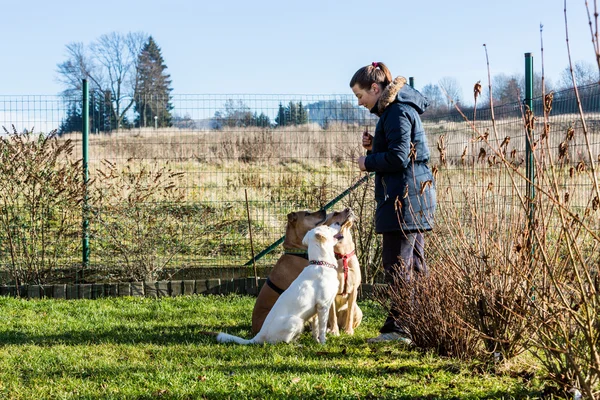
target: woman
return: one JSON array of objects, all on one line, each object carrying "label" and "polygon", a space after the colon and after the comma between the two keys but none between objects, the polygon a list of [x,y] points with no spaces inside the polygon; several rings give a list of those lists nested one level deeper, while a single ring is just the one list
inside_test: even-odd
[{"label": "woman", "polygon": [[[375,197],[376,203],[375,224],[376,232],[382,234],[382,259],[387,283],[408,282],[414,273],[427,273],[424,255],[424,243],[423,232],[432,230],[436,201],[435,183],[428,165],[430,154],[420,116],[428,106],[427,99],[406,83],[406,79],[400,76],[393,80],[389,70],[382,62],[374,62],[357,70],[349,83],[357,98],[359,106],[363,106],[380,117],[373,136],[363,132],[362,145],[368,150],[366,156],[358,157],[357,162],[361,171],[375,171]],[[368,342],[397,341],[412,344],[412,338],[399,317],[398,308],[403,305],[392,304],[387,318],[378,336]]]}]

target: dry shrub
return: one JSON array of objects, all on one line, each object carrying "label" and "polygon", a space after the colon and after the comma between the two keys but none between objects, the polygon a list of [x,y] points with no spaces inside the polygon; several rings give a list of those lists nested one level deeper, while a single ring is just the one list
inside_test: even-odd
[{"label": "dry shrub", "polygon": [[463,322],[466,327],[478,333],[488,354],[498,358],[512,358],[527,348],[532,328],[523,316],[527,315],[535,280],[540,274],[538,266],[530,262],[527,243],[527,216],[520,208],[518,192],[512,189],[506,172],[501,168],[492,173],[488,171],[466,183],[448,181],[438,184],[440,198],[437,229],[430,241],[430,250],[433,268],[443,270],[445,275],[451,277],[447,282],[463,299],[461,310]]},{"label": "dry shrub", "polygon": [[66,254],[72,254],[81,246],[81,204],[83,197],[83,175],[81,161],[71,161],[73,145],[70,140],[57,141],[56,132],[35,134],[31,132],[18,133],[13,125],[13,131],[9,132],[4,128],[7,137],[0,137],[0,258],[6,260],[10,276],[16,285],[46,283],[46,279],[56,267],[60,266]]},{"label": "dry shrub", "polygon": [[[462,303],[453,315],[481,339],[487,353],[507,359],[525,350],[531,350],[545,368],[549,377],[559,385],[561,391],[578,390],[587,398],[597,398],[600,393],[600,296],[598,275],[600,267],[600,194],[597,165],[597,137],[589,130],[583,112],[577,124],[553,126],[550,119],[551,101],[546,107],[543,121],[534,122],[534,114],[524,109],[523,127],[526,135],[529,128],[542,125],[538,132],[543,132],[533,146],[532,162],[535,168],[535,180],[529,181],[522,164],[511,160],[506,142],[494,127],[488,136],[475,129],[474,139],[487,149],[486,158],[497,160],[484,168],[474,169],[471,177],[453,176],[448,169],[447,181],[438,182],[439,207],[438,226],[430,237],[429,258],[433,269],[444,271],[449,286],[458,294]],[[568,167],[572,161],[565,144],[580,143],[577,167]],[[476,153],[469,153],[470,158],[475,160]],[[432,318],[433,323],[440,323],[438,318]]]},{"label": "dry shrub", "polygon": [[441,356],[448,356],[463,359],[468,359],[482,355],[481,343],[479,337],[475,331],[465,326],[464,321],[468,318],[464,298],[453,286],[449,280],[448,271],[441,268],[433,270],[427,275],[413,277],[409,282],[400,277],[395,277],[393,284],[376,291],[375,298],[385,307],[389,308],[391,304],[399,305],[398,310],[398,318],[411,335],[416,346],[422,349],[431,349]]},{"label": "dry shrub", "polygon": [[194,213],[185,212],[183,190],[181,182],[183,173],[173,171],[167,166],[139,166],[136,170],[129,161],[123,168],[104,160],[104,169],[97,171],[99,184],[93,187],[95,197],[92,228],[96,246],[95,252],[104,260],[110,260],[121,269],[117,278],[135,280],[156,280],[174,257],[185,247],[190,245],[195,239],[185,234],[195,217]]},{"label": "dry shrub", "polygon": [[523,242],[523,228],[526,223],[523,213],[519,213],[517,205],[511,203],[517,196],[498,183],[505,179],[499,170],[495,176],[484,175],[485,180],[493,178],[497,185],[482,185],[475,179],[450,177],[437,183],[438,205],[435,231],[426,235],[426,258],[431,271],[429,276],[416,275],[410,282],[403,283],[397,288],[391,287],[382,300],[392,299],[400,311],[402,323],[407,326],[417,345],[423,348],[435,350],[441,354],[462,358],[476,358],[486,361],[509,359],[526,350],[534,327],[526,319],[533,290],[534,277],[539,275],[536,265],[529,262]]},{"label": "dry shrub", "polygon": [[[583,113],[577,124],[562,127],[562,132],[552,125],[549,116],[553,103],[548,100],[544,115],[544,123],[551,135],[542,135],[534,158],[537,170],[534,229],[531,235],[534,262],[543,267],[543,278],[536,282],[534,308],[528,317],[539,330],[534,341],[533,352],[548,371],[549,377],[557,383],[561,392],[577,390],[586,398],[600,398],[600,233],[600,192],[598,166],[594,161],[597,145]],[[584,161],[580,161],[577,168],[571,168],[568,175],[561,173],[561,167],[569,156],[559,148],[558,158],[552,146],[558,135],[562,143],[576,141],[584,144],[581,151]]]}]

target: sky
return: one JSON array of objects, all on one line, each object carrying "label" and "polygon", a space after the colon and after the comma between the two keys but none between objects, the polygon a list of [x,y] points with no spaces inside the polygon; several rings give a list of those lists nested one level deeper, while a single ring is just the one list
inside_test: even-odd
[{"label": "sky", "polygon": [[[57,79],[57,65],[66,60],[66,44],[80,42],[87,45],[102,35],[113,32],[125,33],[142,31],[153,36],[160,48],[172,80],[173,94],[352,94],[348,82],[357,69],[374,61],[385,62],[394,76],[414,77],[416,89],[446,77],[456,78],[462,88],[464,103],[471,101],[473,84],[479,80],[487,88],[488,74],[484,42],[487,48],[491,74],[524,75],[524,53],[533,52],[534,70],[541,73],[542,63],[540,24],[543,24],[544,76],[554,82],[558,82],[562,71],[569,65],[565,33],[564,0],[426,0],[416,1],[388,0],[368,1],[342,0],[266,1],[256,0],[173,0],[169,1],[107,0],[98,1],[46,0],[4,0],[2,6],[2,29],[0,75],[0,95],[55,95],[63,89]],[[571,59],[596,65],[584,0],[566,0]]]}]

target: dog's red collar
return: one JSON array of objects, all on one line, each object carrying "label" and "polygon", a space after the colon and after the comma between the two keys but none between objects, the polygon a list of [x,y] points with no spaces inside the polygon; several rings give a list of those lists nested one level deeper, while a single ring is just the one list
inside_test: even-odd
[{"label": "dog's red collar", "polygon": [[344,264],[347,265],[347,260],[354,255],[355,255],[355,250],[352,250],[350,253],[344,254],[339,253],[335,252],[335,254],[336,258],[344,260]]},{"label": "dog's red collar", "polygon": [[347,294],[347,289],[348,271],[349,267],[348,263],[348,259],[355,255],[355,249],[350,252],[351,253],[345,254],[335,253],[336,258],[343,260],[344,280],[344,287],[342,293],[343,295]]},{"label": "dog's red collar", "polygon": [[325,261],[317,260],[310,260],[309,263],[311,265],[317,265],[326,266],[330,268],[337,269],[337,265],[332,264]]}]

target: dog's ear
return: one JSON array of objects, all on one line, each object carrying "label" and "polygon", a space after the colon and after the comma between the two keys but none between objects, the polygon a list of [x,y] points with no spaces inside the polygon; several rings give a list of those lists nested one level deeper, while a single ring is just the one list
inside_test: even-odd
[{"label": "dog's ear", "polygon": [[321,243],[325,243],[327,240],[327,236],[319,232],[316,232],[315,235],[316,240]]},{"label": "dog's ear", "polygon": [[287,215],[288,223],[296,222],[298,218],[298,216],[296,212],[292,212]]}]

